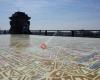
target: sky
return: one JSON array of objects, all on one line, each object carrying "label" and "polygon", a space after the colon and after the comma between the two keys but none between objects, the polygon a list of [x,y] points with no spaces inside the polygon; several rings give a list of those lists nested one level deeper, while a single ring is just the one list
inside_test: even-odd
[{"label": "sky", "polygon": [[56,30],[56,29],[60,30],[64,30],[77,29],[77,30],[82,29],[98,29],[96,30],[100,29],[100,0],[0,0],[0,29],[4,29],[8,30],[10,28],[9,21],[10,21],[8,17],[10,17],[14,12],[19,11],[24,12],[30,16],[31,18],[30,23],[31,21],[30,29],[35,30],[46,30],[44,29],[50,30],[48,29]]}]

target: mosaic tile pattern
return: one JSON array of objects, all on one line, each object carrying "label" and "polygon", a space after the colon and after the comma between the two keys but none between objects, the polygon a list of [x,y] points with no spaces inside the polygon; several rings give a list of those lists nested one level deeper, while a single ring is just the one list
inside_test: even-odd
[{"label": "mosaic tile pattern", "polygon": [[[6,37],[2,36],[0,36],[0,76],[0,80],[100,80],[100,52],[99,50],[100,46],[99,41],[98,39],[94,39],[92,38],[88,40],[88,39],[83,40],[82,38],[78,38],[79,41],[78,42],[76,37],[73,42],[68,45],[68,41],[73,40],[73,38],[69,38],[67,41],[68,38],[64,38],[56,37],[49,43],[47,44],[47,48],[42,50],[40,46],[41,42],[45,42],[47,40],[44,38],[48,38],[50,37],[35,36],[17,35],[11,36],[7,35]],[[92,48],[96,47],[95,48],[95,49]],[[64,45],[67,44],[66,46]],[[75,40],[75,44],[74,42]],[[88,48],[87,46],[88,44]],[[80,45],[80,49],[79,47]],[[90,45],[92,46],[89,46]]]}]

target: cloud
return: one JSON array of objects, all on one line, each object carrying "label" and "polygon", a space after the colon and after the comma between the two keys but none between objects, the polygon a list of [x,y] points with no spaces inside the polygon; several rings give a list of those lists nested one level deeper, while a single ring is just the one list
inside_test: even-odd
[{"label": "cloud", "polygon": [[17,10],[28,12],[30,13],[31,11],[32,14],[36,14],[43,11],[43,10],[51,8],[55,8],[59,7],[63,5],[67,5],[67,4],[77,1],[75,0],[14,0],[16,1],[12,1],[15,2],[13,4],[14,8],[15,6]]},{"label": "cloud", "polygon": [[47,1],[45,0],[17,0],[14,2],[14,6],[15,6],[17,10],[22,11],[29,12],[27,13],[35,14],[39,12],[41,12],[42,8],[47,5]]}]

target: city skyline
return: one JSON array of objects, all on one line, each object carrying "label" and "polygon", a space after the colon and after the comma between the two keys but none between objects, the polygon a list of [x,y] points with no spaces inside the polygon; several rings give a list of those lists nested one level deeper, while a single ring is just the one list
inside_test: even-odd
[{"label": "city skyline", "polygon": [[100,29],[100,0],[0,0],[0,11],[1,9],[0,16],[0,28],[3,29],[8,29],[10,28],[9,21],[10,21],[8,17],[9,17],[14,13],[17,11],[21,11],[26,13],[27,14],[31,17],[31,22],[30,29],[60,29],[58,30],[63,29],[61,30],[68,29]]}]

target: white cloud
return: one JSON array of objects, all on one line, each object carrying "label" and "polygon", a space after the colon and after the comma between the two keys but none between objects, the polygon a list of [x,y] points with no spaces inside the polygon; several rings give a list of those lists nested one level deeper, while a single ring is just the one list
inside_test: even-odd
[{"label": "white cloud", "polygon": [[35,14],[39,13],[43,10],[45,9],[43,8],[54,7],[60,6],[64,4],[67,5],[69,3],[71,3],[77,0],[16,0],[14,1],[13,2],[14,5],[12,6],[16,7],[16,10],[23,11],[33,14]]},{"label": "white cloud", "polygon": [[33,14],[38,14],[36,13],[41,12],[42,8],[47,5],[47,1],[45,0],[17,0],[14,2],[14,6],[15,6],[17,10],[22,11],[23,11]]}]

